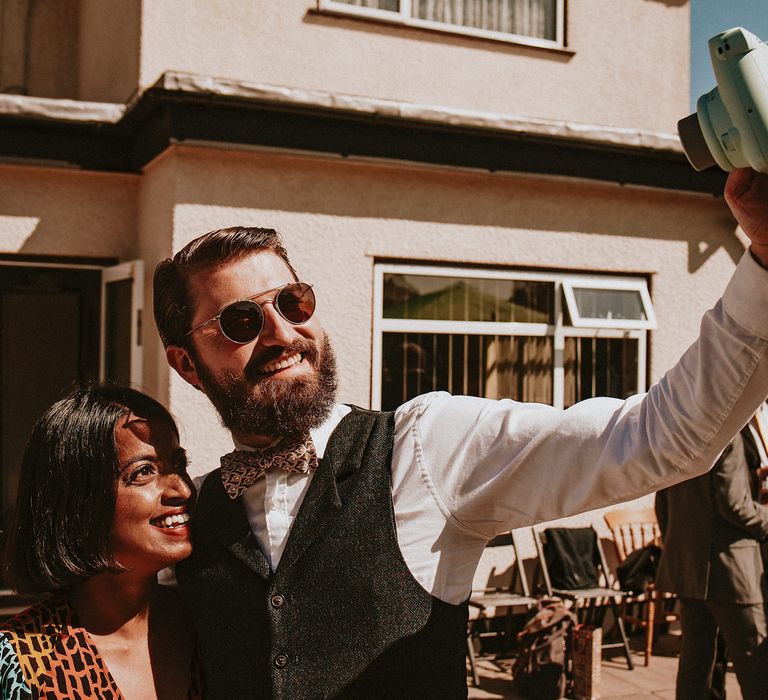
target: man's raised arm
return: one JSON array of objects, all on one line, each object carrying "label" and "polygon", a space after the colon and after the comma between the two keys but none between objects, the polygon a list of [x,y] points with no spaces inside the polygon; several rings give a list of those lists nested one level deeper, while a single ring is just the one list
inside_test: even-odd
[{"label": "man's raised arm", "polygon": [[[646,394],[622,400],[605,398],[589,399],[564,410],[541,405],[432,394],[414,399],[397,411],[398,433],[415,447],[421,478],[434,496],[438,509],[468,535],[486,538],[508,529],[630,500],[705,472],[768,395],[768,175],[741,169],[730,174],[725,195],[729,206],[752,242],[750,255],[744,254],[721,300],[703,316],[699,338]],[[394,459],[393,474],[410,467]]]}]

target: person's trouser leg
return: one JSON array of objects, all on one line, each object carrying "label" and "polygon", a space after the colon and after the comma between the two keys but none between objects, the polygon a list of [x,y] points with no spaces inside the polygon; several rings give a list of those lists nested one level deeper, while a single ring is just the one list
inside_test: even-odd
[{"label": "person's trouser leg", "polygon": [[682,643],[676,685],[676,700],[708,700],[716,652],[717,624],[704,601],[685,598],[680,598]]},{"label": "person's trouser leg", "polygon": [[719,627],[728,649],[728,654],[733,663],[744,700],[765,700],[768,696],[768,641],[766,637],[766,618],[764,604],[742,605],[709,601],[707,604]]},{"label": "person's trouser leg", "polygon": [[726,691],[726,683],[727,661],[728,661],[726,644],[721,634],[718,632],[716,643],[716,647],[715,662],[713,666],[711,685],[709,689],[709,700],[725,700],[727,696]]}]

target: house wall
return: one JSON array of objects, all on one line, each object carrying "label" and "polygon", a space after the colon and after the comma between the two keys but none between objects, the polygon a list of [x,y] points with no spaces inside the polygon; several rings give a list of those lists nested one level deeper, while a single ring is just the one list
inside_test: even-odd
[{"label": "house wall", "polygon": [[621,12],[607,12],[602,0],[567,1],[567,47],[563,50],[551,50],[319,13],[313,0],[254,0],[246,4],[239,0],[188,0],[181,5],[173,0],[126,0],[116,4],[90,0],[62,0],[31,6],[28,0],[12,0],[4,9],[2,88],[31,95],[124,103],[138,90],[152,85],[166,70],[184,71],[261,83],[540,118],[670,132],[674,132],[677,120],[688,112],[689,76],[679,68],[689,63],[689,4],[684,0],[637,0],[622,3]]},{"label": "house wall", "polygon": [[31,0],[4,0],[0,5],[0,92],[46,97],[77,99],[78,80],[79,0],[48,0],[44,3]]},{"label": "house wall", "polygon": [[121,0],[117,2],[105,2],[101,0],[79,0],[80,7],[79,38],[79,71],[78,98],[82,100],[125,103],[138,91],[140,54],[142,48],[141,29],[141,0]]},{"label": "house wall", "polygon": [[12,253],[25,255],[57,255],[77,257],[99,257],[129,260],[137,256],[136,233],[136,210],[139,179],[136,175],[91,173],[59,169],[24,166],[0,165],[0,253]]},{"label": "house wall", "polygon": [[567,1],[567,51],[548,50],[317,13],[314,0],[255,0],[246,4],[238,0],[187,0],[182,11],[174,0],[143,0],[140,86],[149,86],[166,70],[178,70],[257,82],[532,117],[674,132],[677,120],[688,113],[689,72],[680,68],[689,64],[689,5],[687,1],[637,0],[621,2],[621,11],[607,11],[604,0]]}]

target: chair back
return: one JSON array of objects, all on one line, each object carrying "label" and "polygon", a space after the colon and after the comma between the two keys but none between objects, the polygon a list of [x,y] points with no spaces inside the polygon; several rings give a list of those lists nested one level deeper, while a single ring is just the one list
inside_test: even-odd
[{"label": "chair back", "polygon": [[547,596],[552,596],[559,590],[571,591],[595,588],[605,585],[611,587],[613,583],[598,534],[592,526],[584,527],[532,528]]},{"label": "chair back", "polygon": [[616,548],[619,562],[623,562],[630,553],[651,544],[661,546],[661,537],[659,525],[653,507],[639,510],[619,509],[605,513],[603,517],[612,535]]}]

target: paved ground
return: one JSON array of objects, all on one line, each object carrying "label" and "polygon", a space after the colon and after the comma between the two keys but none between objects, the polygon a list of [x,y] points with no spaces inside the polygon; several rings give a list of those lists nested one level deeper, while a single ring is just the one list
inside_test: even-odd
[{"label": "paved ground", "polygon": [[[601,669],[601,684],[599,697],[603,700],[674,700],[675,679],[678,659],[679,637],[673,634],[660,638],[656,644],[653,657],[648,667],[643,666],[643,656],[638,651],[633,654],[635,669],[630,672],[623,657],[604,659]],[[469,686],[469,699],[490,699],[521,700],[521,696],[514,693],[509,672],[511,660],[502,660],[482,659],[477,662],[480,676],[480,687],[476,688]],[[726,685],[728,700],[743,700],[736,679],[732,671],[728,671]]]}]

